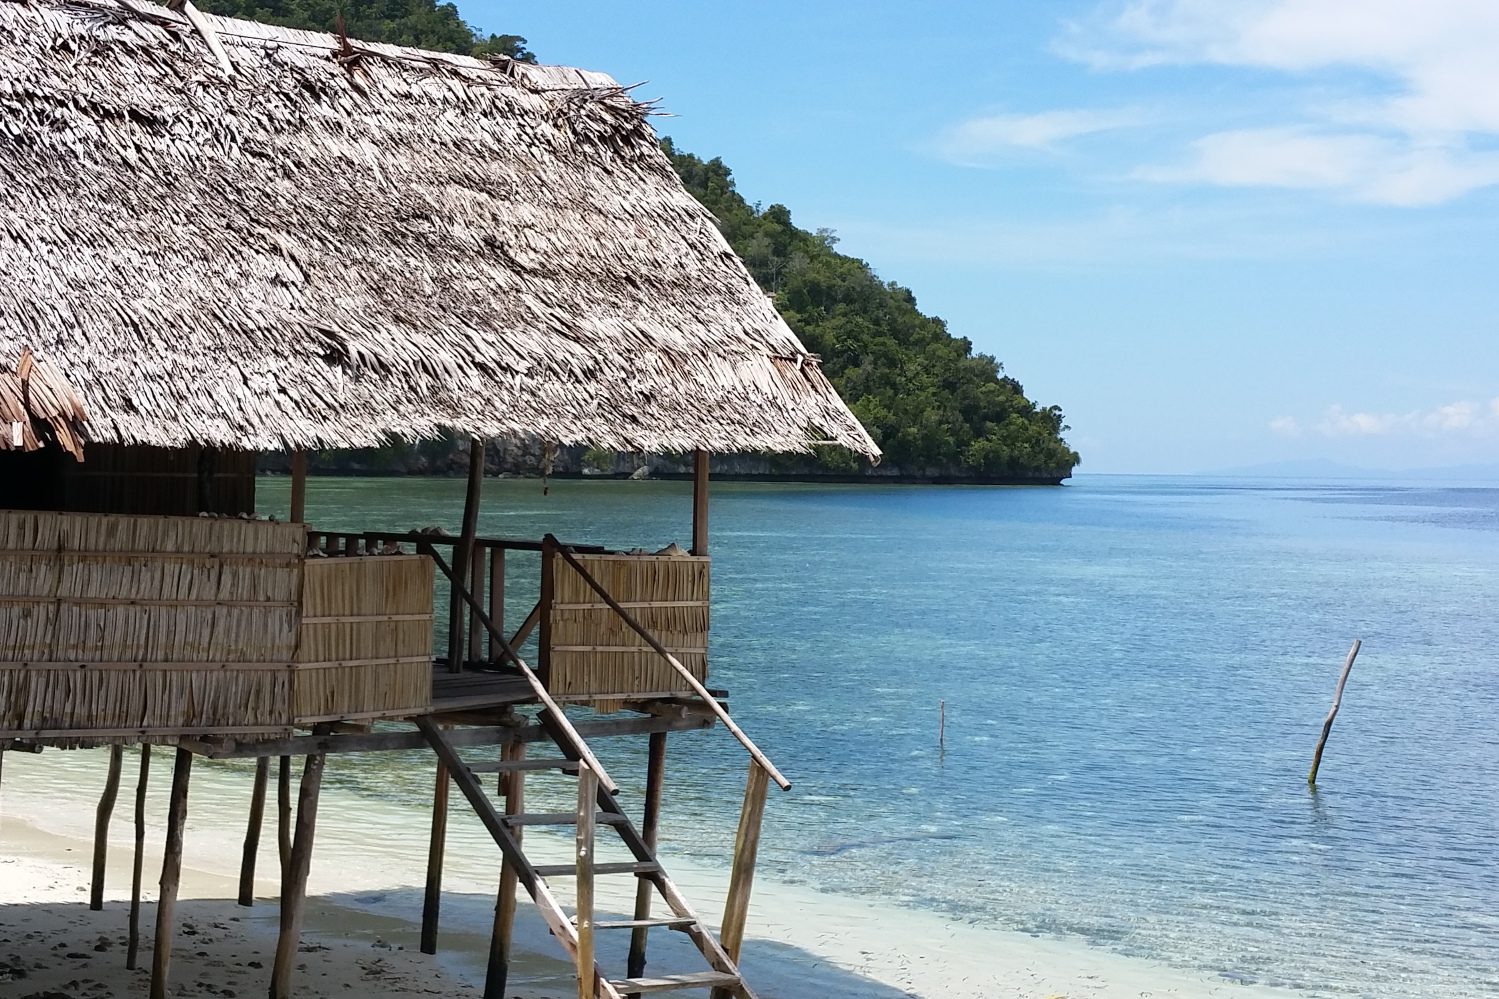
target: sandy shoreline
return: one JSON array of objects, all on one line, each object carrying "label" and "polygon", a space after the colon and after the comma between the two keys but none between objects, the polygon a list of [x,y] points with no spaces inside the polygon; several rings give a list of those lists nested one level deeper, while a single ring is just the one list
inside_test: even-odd
[{"label": "sandy shoreline", "polygon": [[[762,999],[905,999],[976,999],[996,996],[1122,999],[1144,997],[1288,997],[1299,994],[1125,957],[1071,940],[1042,938],[948,919],[938,914],[834,896],[760,877],[741,964]],[[297,996],[400,995],[478,996],[483,978],[498,852],[477,825],[453,811],[439,956],[421,955],[417,947],[426,844],[407,809],[324,786]],[[123,970],[130,856],[129,797],[123,792],[112,831],[105,910],[89,913],[86,894],[95,796],[102,783],[103,753],[50,751],[38,756],[7,753],[0,797],[0,998],[95,999],[144,996],[147,974]],[[247,778],[234,769],[199,767],[191,791],[179,923],[189,926],[174,943],[173,987],[178,995],[262,995],[267,985],[277,917],[273,834],[263,841],[255,908],[234,905]],[[531,907],[523,901],[509,995],[521,999],[558,999],[576,994],[569,967]],[[721,912],[724,874],[667,858],[668,868],[701,911]],[[679,934],[653,933],[651,973],[701,970],[701,960]],[[154,900],[167,768],[159,763],[149,806],[146,899]],[[601,895],[600,906],[619,913],[627,909],[634,888],[618,878]],[[609,974],[622,974],[628,934],[615,934],[600,955]],[[154,907],[143,918],[143,966],[148,966]],[[568,843],[557,837],[537,845],[564,860]],[[127,755],[125,790],[133,787],[132,754]]]}]

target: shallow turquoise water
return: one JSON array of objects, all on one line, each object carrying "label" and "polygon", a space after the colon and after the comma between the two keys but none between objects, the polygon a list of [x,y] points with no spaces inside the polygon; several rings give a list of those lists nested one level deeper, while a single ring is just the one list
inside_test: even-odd
[{"label": "shallow turquoise water", "polygon": [[[1245,980],[1284,984],[1329,995],[1464,997],[1499,995],[1499,624],[1499,490],[1137,477],[1085,477],[1062,489],[716,485],[712,508],[714,571],[713,684],[729,688],[734,715],[796,783],[770,806],[761,869],[787,880],[1039,933],[1079,934],[1099,945]],[[685,483],[553,481],[488,481],[483,533],[657,547],[690,535]],[[677,739],[663,837],[675,850],[726,859],[745,761],[737,745],[718,731]],[[325,529],[401,529],[459,521],[461,481],[312,479],[308,520]],[[417,824],[429,777],[374,758],[330,767],[330,779],[383,797],[410,798]],[[1343,656],[1354,638],[1364,639],[1315,794],[1306,789],[1305,773]],[[511,565],[512,625],[534,600],[532,562]],[[286,480],[263,479],[262,511],[285,509]],[[640,765],[633,747],[606,758],[616,778],[633,777]],[[946,752],[937,749],[938,700],[946,702]]]}]

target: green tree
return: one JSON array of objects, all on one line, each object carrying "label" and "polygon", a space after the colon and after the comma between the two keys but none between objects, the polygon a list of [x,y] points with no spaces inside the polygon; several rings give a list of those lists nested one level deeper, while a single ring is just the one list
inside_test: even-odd
[{"label": "green tree", "polygon": [[[793,225],[790,211],[783,205],[752,206],[737,192],[730,169],[718,158],[707,161],[677,150],[668,137],[661,142],[683,183],[716,217],[723,233],[808,349],[821,356],[824,371],[885,453],[885,460],[906,471],[949,470],[972,475],[1017,476],[1068,474],[1080,459],[1061,436],[1068,428],[1059,407],[1038,407],[992,355],[975,354],[969,340],[952,336],[941,319],[922,314],[910,289],[882,281],[864,261],[836,252],[837,236],[829,229],[808,232]],[[830,448],[819,450],[819,461],[828,470],[851,470],[856,462]]]},{"label": "green tree", "polygon": [[464,21],[453,3],[439,3],[435,0],[201,0],[200,8],[213,13],[308,30],[336,32],[341,14],[345,33],[352,39],[389,43],[477,56],[504,55],[523,62],[535,63],[535,56],[526,49],[526,39],[517,35],[481,35]]}]

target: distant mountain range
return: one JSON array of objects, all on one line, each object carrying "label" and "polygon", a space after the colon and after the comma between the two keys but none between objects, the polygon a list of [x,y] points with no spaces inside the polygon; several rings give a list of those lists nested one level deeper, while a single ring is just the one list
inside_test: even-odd
[{"label": "distant mountain range", "polygon": [[1302,460],[1266,463],[1200,472],[1202,476],[1227,477],[1376,480],[1466,482],[1499,482],[1499,464],[1470,464],[1440,467],[1428,467],[1404,469],[1382,469],[1347,465],[1325,459]]}]

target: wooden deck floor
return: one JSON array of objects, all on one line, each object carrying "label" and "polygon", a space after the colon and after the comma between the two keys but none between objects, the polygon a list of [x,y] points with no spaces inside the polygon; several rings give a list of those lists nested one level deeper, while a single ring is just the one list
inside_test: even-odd
[{"label": "wooden deck floor", "polygon": [[433,673],[433,712],[475,709],[536,701],[534,692],[523,677],[512,673],[467,671],[460,673],[449,673],[445,665],[435,665]]}]

